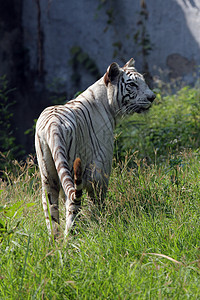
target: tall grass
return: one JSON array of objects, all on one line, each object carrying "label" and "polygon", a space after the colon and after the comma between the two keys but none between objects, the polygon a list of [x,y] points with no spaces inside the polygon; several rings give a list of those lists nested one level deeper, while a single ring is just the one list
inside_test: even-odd
[{"label": "tall grass", "polygon": [[[13,170],[4,170],[4,176],[0,183],[0,299],[199,299],[200,275],[200,201],[200,158],[198,124],[199,116],[197,112],[191,114],[191,104],[186,105],[186,100],[183,94],[193,97],[193,102],[199,103],[193,91],[186,90],[157,104],[150,113],[148,122],[142,127],[134,128],[131,134],[133,145],[129,142],[128,146],[132,147],[129,155],[125,155],[123,144],[120,144],[122,161],[114,161],[104,212],[99,210],[84,197],[81,214],[77,227],[77,235],[71,235],[64,241],[62,237],[54,243],[49,241],[41,201],[41,186],[39,172],[31,156],[24,165],[13,161]],[[60,198],[61,232],[65,229],[65,214],[63,202]],[[174,136],[178,137],[176,146],[172,147],[173,143]],[[181,121],[176,126],[175,117]],[[165,126],[168,130],[164,139]],[[183,109],[178,109],[183,101]],[[126,136],[122,135],[126,144]],[[188,126],[184,123],[187,118]]]},{"label": "tall grass", "polygon": [[[8,225],[1,233],[0,266],[0,299],[188,299],[198,299],[200,279],[199,239],[200,233],[200,216],[199,209],[200,189],[199,172],[200,151],[189,151],[180,154],[181,161],[172,166],[170,159],[160,166],[148,165],[140,160],[135,156],[131,157],[136,167],[132,169],[128,168],[126,160],[114,168],[110,182],[105,211],[100,213],[85,199],[83,203],[82,215],[78,224],[78,235],[71,236],[65,241],[61,239],[53,246],[49,241],[40,201],[41,197],[41,188],[37,169],[33,171],[34,165],[29,161],[20,171],[17,175],[7,174],[9,180],[1,182],[1,204],[4,209],[0,218]],[[13,214],[11,208],[15,205]],[[64,222],[60,225],[64,228]],[[61,211],[63,207],[61,200]],[[31,203],[35,205],[28,207]]]}]

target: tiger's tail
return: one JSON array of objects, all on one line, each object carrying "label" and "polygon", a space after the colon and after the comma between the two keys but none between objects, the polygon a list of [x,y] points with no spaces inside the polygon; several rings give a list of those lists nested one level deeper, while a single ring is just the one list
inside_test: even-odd
[{"label": "tiger's tail", "polygon": [[65,236],[68,234],[71,228],[74,224],[74,221],[76,217],[79,212],[81,207],[82,188],[82,169],[81,160],[80,158],[76,158],[73,165],[74,173],[74,191],[72,199],[67,203],[66,204],[66,223]]},{"label": "tiger's tail", "polygon": [[75,196],[74,200],[77,204],[81,205],[82,189],[82,169],[81,160],[80,158],[76,158],[73,165],[74,173],[74,180]]}]

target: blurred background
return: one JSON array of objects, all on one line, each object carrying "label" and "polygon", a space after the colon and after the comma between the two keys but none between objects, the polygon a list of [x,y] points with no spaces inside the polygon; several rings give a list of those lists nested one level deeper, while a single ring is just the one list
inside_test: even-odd
[{"label": "blurred background", "polygon": [[161,82],[169,82],[180,80],[187,85],[194,85],[197,79],[200,62],[200,0],[122,0],[70,0],[0,0],[0,151],[5,154],[12,149],[16,159],[34,151],[34,142],[33,135],[34,121],[46,106],[62,103],[73,98],[76,93],[85,89],[104,74],[109,64],[115,61],[121,66],[132,57],[136,60],[136,69],[145,75],[147,81],[152,88],[158,87]]}]

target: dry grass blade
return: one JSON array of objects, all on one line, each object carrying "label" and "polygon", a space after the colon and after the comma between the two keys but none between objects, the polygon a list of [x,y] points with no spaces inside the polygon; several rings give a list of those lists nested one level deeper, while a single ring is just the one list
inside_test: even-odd
[{"label": "dry grass blade", "polygon": [[176,260],[166,255],[157,253],[143,253],[143,255],[152,255],[162,257],[167,259],[175,263],[182,265],[185,265],[183,263]]}]

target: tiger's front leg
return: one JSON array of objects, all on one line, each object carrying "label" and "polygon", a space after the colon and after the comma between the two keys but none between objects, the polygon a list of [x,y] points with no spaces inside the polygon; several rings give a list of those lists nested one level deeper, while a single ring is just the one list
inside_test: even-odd
[{"label": "tiger's front leg", "polygon": [[90,199],[94,204],[98,206],[98,209],[102,210],[105,206],[105,200],[107,192],[107,188],[108,188],[106,184],[103,185],[98,183],[93,183],[91,188],[87,191],[87,193]]},{"label": "tiger's front leg", "polygon": [[91,201],[96,205],[97,205],[100,210],[102,210],[105,206],[105,200],[107,192],[109,180],[109,175],[103,173],[103,171],[98,168],[93,168],[92,172],[91,173],[91,180],[89,180],[90,184],[87,187],[87,193]]}]

